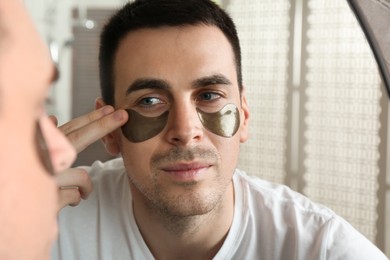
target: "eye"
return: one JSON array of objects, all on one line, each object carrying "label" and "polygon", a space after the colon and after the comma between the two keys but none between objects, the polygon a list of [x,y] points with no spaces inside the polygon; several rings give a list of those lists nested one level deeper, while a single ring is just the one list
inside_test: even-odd
[{"label": "eye", "polygon": [[152,106],[158,104],[163,104],[164,102],[160,99],[156,97],[145,97],[147,98],[143,98],[137,103],[141,106],[146,107]]},{"label": "eye", "polygon": [[212,92],[204,92],[199,95],[199,100],[202,101],[210,101],[215,100],[220,98],[222,96],[218,93]]}]

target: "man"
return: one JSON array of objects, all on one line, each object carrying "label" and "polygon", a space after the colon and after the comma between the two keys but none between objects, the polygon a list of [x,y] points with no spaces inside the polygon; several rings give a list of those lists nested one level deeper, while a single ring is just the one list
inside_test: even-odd
[{"label": "man", "polygon": [[[45,101],[48,95],[49,87],[56,78],[57,74],[44,43],[40,38],[20,0],[0,1],[0,131],[2,152],[0,158],[0,259],[4,260],[17,259],[49,259],[52,246],[57,234],[57,216],[58,208],[66,204],[76,203],[75,199],[69,196],[70,193],[66,190],[60,192],[62,200],[58,202],[58,189],[53,174],[64,170],[70,166],[76,155],[75,150],[65,137],[50,121],[45,114]],[[115,112],[125,116],[121,122],[113,120],[114,115],[112,107],[105,107],[95,113],[95,119],[86,127],[82,127],[71,133],[73,137],[80,131],[97,124],[107,126],[96,128],[94,137],[105,135],[125,122],[127,118],[123,110]],[[95,141],[89,137],[83,139],[85,145]],[[102,109],[108,111],[105,115],[101,113]],[[86,196],[89,191],[85,189],[85,197]]]},{"label": "man", "polygon": [[54,259],[343,259],[386,259],[380,251],[347,223],[328,209],[318,205],[283,186],[275,185],[247,175],[236,168],[239,145],[247,140],[249,114],[241,74],[240,46],[234,24],[226,13],[209,0],[138,0],[125,6],[112,17],[102,32],[100,52],[100,72],[103,99],[97,101],[97,109],[107,104],[127,111],[130,119],[123,127],[105,136],[103,140],[107,150],[113,154],[121,153],[122,157],[105,163],[97,162],[86,168],[94,184],[94,190],[88,199],[77,207],[63,209],[60,216],[60,236],[53,254]]}]

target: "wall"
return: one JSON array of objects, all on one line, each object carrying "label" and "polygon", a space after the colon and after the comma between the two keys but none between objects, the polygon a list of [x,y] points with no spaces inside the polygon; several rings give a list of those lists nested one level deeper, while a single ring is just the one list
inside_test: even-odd
[{"label": "wall", "polygon": [[72,10],[78,8],[82,11],[84,7],[103,8],[115,8],[122,5],[128,1],[120,0],[79,0],[24,0],[25,4],[33,19],[40,33],[49,46],[51,41],[52,50],[58,49],[58,66],[60,73],[60,77],[52,90],[50,105],[48,107],[48,113],[56,115],[60,125],[70,120],[72,112],[71,109],[71,85],[72,81],[71,68],[71,59],[72,55],[70,46],[73,38],[72,30],[72,26],[76,21],[72,21]]}]

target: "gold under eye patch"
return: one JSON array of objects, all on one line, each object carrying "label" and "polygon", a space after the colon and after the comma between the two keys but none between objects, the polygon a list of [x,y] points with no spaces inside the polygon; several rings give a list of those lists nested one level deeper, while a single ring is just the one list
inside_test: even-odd
[{"label": "gold under eye patch", "polygon": [[[168,120],[169,110],[165,112],[161,115],[156,117],[146,117],[131,109],[126,110],[129,115],[129,121],[121,128],[124,135],[129,141],[134,143],[146,141],[160,133],[164,128]],[[239,112],[237,108],[234,104],[227,104],[219,111],[212,113],[207,113],[197,108],[198,117],[205,128],[217,135],[224,137],[232,137],[238,130],[240,122]]]},{"label": "gold under eye patch", "polygon": [[126,124],[121,128],[124,135],[130,142],[141,142],[151,138],[155,136],[161,132],[164,128],[168,119],[169,111],[164,112],[163,114],[157,117],[149,117],[143,116],[137,112],[130,109],[126,109],[127,113],[129,114],[129,118]]},{"label": "gold under eye patch", "polygon": [[197,108],[198,115],[200,120],[205,128],[217,135],[225,137],[232,137],[237,132],[240,123],[239,112],[237,108],[234,104],[227,104],[220,110],[214,113],[208,113],[204,112]]}]

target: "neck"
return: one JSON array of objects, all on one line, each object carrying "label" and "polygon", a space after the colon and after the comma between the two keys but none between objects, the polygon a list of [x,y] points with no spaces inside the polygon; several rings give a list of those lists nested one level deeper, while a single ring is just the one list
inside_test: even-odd
[{"label": "neck", "polygon": [[160,259],[210,259],[214,257],[221,247],[226,237],[231,225],[233,219],[234,203],[234,197],[233,184],[231,183],[215,207],[210,211],[202,215],[186,216],[173,216],[156,208],[136,189],[130,181],[130,185],[133,197],[133,208],[136,221],[144,240],[155,258]]}]

